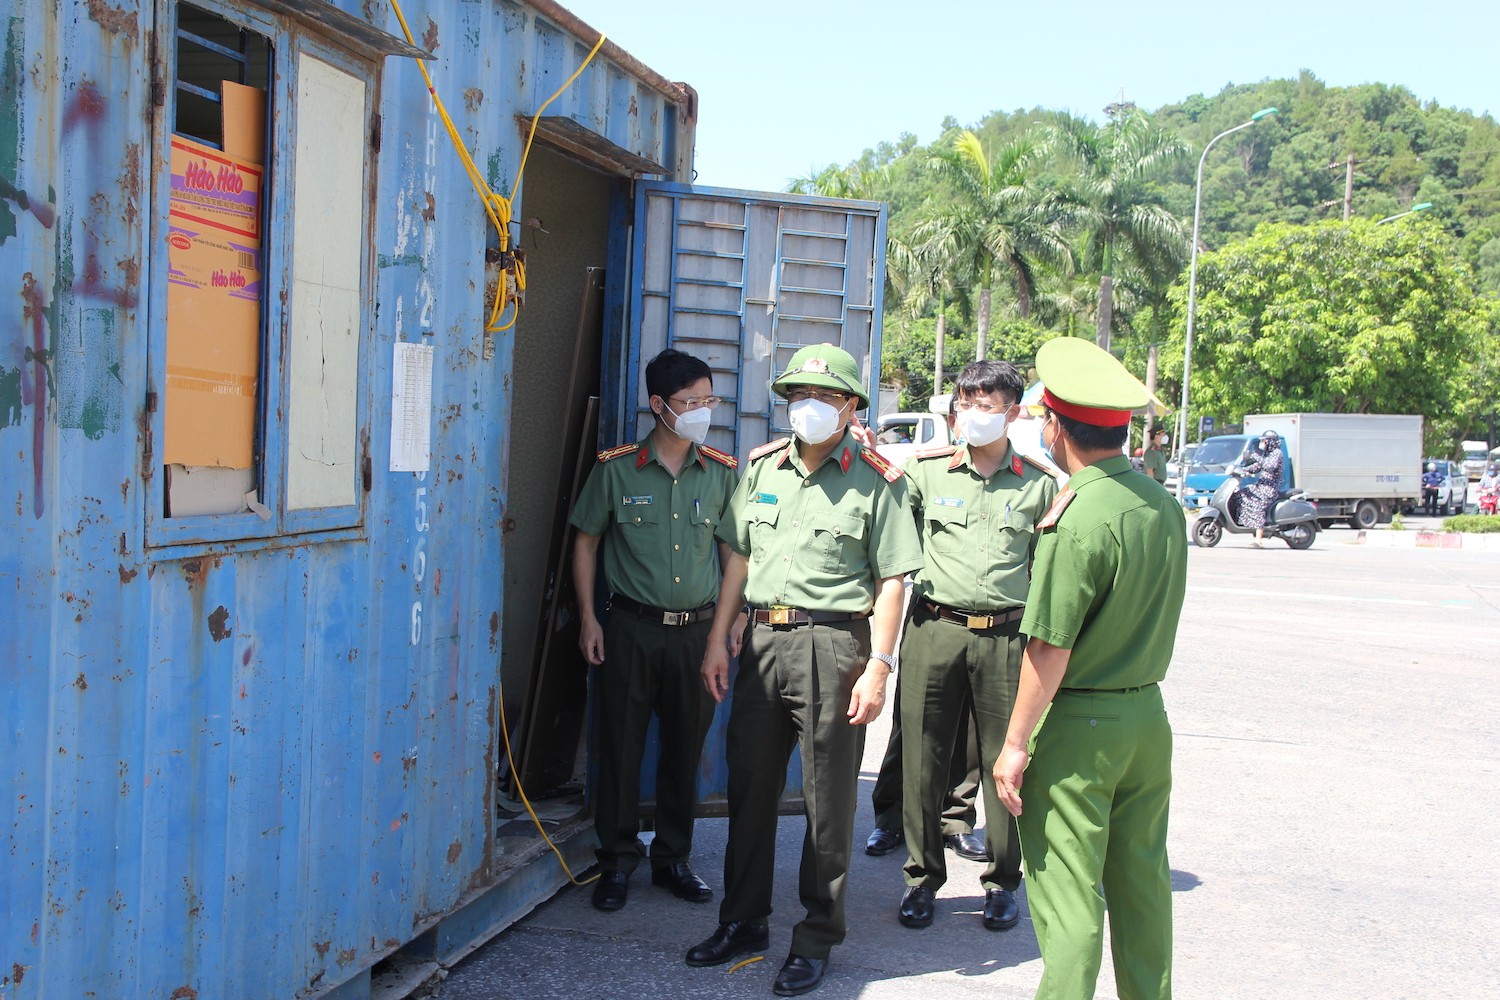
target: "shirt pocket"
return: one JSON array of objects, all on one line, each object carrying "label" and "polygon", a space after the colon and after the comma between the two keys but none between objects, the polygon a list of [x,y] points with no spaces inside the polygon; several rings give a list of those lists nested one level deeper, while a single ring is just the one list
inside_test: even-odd
[{"label": "shirt pocket", "polygon": [[924,508],[923,518],[927,528],[925,542],[936,552],[947,554],[961,554],[965,547],[964,534],[968,518],[967,508],[932,505]]},{"label": "shirt pocket", "polygon": [[743,517],[748,524],[750,547],[752,557],[765,558],[769,546],[773,545],[773,538],[781,507],[776,505],[755,503],[747,505]]},{"label": "shirt pocket", "polygon": [[661,555],[663,547],[661,543],[661,514],[654,504],[619,505],[616,509],[616,527],[618,536],[623,540],[631,553],[638,556]]},{"label": "shirt pocket", "polygon": [[1027,562],[1034,528],[1034,522],[1031,514],[1018,510],[1013,510],[1008,516],[1000,515],[995,526],[997,548],[996,557],[1009,556],[1004,562],[1013,565]]},{"label": "shirt pocket", "polygon": [[809,555],[814,565],[825,572],[844,573],[863,567],[866,562],[863,546],[865,523],[863,518],[833,513],[814,513],[809,518],[811,533]]},{"label": "shirt pocket", "polygon": [[696,519],[692,525],[690,533],[690,541],[692,554],[699,558],[707,558],[714,549],[716,544],[715,533],[719,525],[719,520],[716,516],[705,513]]}]

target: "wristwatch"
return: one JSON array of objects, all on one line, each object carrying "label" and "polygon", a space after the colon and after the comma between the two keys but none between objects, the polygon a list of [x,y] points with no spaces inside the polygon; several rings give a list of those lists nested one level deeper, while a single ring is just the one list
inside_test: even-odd
[{"label": "wristwatch", "polygon": [[893,674],[896,669],[896,658],[893,654],[872,651],[869,655],[869,659],[877,660],[885,664]]}]

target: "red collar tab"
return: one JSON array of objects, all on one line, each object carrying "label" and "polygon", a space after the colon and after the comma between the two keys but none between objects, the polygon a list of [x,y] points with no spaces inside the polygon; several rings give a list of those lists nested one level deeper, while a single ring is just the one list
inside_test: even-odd
[{"label": "red collar tab", "polygon": [[967,445],[955,450],[947,468],[951,471],[961,467],[967,459]]},{"label": "red collar tab", "polygon": [[643,447],[639,450],[635,468],[639,469],[644,467],[650,459],[650,448]]},{"label": "red collar tab", "polygon": [[842,471],[847,473],[851,464],[853,455],[849,446],[845,445],[838,459]]},{"label": "red collar tab", "polygon": [[1129,423],[1131,415],[1131,409],[1116,409],[1084,406],[1059,399],[1050,390],[1044,389],[1041,399],[1044,405],[1060,414],[1090,425],[1109,427],[1123,426]]},{"label": "red collar tab", "polygon": [[1020,477],[1023,473],[1023,463],[1021,458],[1018,454],[1012,453],[1011,467],[1014,474]]}]

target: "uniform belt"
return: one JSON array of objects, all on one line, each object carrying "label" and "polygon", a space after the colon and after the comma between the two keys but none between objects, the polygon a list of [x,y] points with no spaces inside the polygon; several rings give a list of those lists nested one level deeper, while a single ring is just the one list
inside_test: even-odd
[{"label": "uniform belt", "polygon": [[837,622],[863,619],[869,617],[870,611],[857,613],[810,611],[794,608],[751,608],[750,617],[754,623],[771,625],[777,627],[794,627],[811,624]]},{"label": "uniform belt", "polygon": [[981,612],[951,608],[923,598],[922,603],[931,613],[940,618],[963,625],[971,630],[980,631],[1019,621],[1024,615],[1025,607],[1021,606],[1005,611]]},{"label": "uniform belt", "polygon": [[1102,694],[1135,693],[1156,686],[1155,682],[1146,685],[1110,689],[1090,688],[1060,688],[1058,693],[1075,694]]},{"label": "uniform belt", "polygon": [[716,606],[713,601],[694,609],[683,611],[672,611],[642,604],[622,595],[612,595],[608,608],[621,610],[641,620],[668,626],[678,626],[692,624],[713,616]]}]

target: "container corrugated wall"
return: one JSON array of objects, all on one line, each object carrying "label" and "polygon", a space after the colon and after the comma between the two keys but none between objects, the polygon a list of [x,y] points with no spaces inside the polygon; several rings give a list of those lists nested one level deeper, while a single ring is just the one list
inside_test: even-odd
[{"label": "container corrugated wall", "polygon": [[[495,781],[511,336],[483,337],[485,221],[410,58],[369,56],[381,137],[372,191],[369,320],[359,355],[360,455],[371,463],[352,531],[159,546],[147,530],[161,429],[150,344],[166,303],[161,162],[170,125],[156,99],[171,73],[171,2],[9,2],[0,25],[0,335],[0,803],[0,998],[289,997],[366,983],[373,962],[438,924],[434,951],[461,947],[464,930],[519,912],[556,887],[556,871],[513,872],[498,852],[491,820]],[[497,190],[508,191],[522,150],[517,115],[529,115],[579,64],[595,39],[553,5],[429,0],[406,11],[461,132]],[[608,48],[547,114],[573,120],[631,153],[682,171],[691,159],[691,107],[623,54]],[[392,352],[397,340],[434,346],[430,472],[389,473]],[[346,40],[310,21],[240,2],[202,6],[339,48]],[[327,10],[398,32],[385,4],[346,0]],[[286,106],[273,111],[272,147],[291,149],[308,123]],[[439,924],[479,898],[509,891],[459,928]],[[267,232],[285,239],[290,222],[272,217]]]}]

